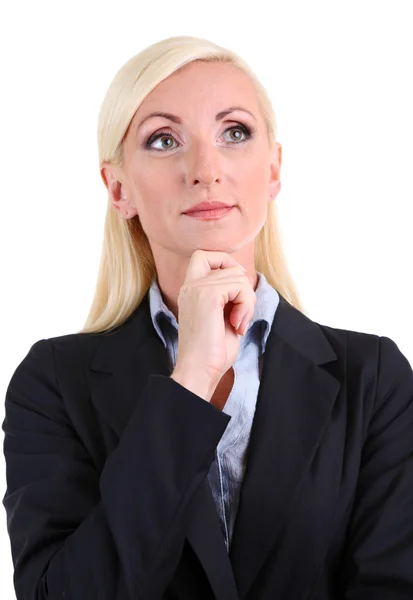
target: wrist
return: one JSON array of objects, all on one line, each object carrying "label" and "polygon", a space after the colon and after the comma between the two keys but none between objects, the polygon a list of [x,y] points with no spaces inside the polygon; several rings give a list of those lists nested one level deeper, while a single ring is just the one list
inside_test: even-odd
[{"label": "wrist", "polygon": [[187,372],[179,370],[174,370],[170,376],[173,379],[188,390],[209,402],[211,399],[217,384],[213,382],[210,378],[196,374],[191,374]]}]

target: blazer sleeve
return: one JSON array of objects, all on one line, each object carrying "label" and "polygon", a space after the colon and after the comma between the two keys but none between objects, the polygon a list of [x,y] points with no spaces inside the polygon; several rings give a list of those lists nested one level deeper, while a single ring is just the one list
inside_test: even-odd
[{"label": "blazer sleeve", "polygon": [[162,598],[178,564],[185,539],[185,525],[192,498],[207,474],[213,460],[215,449],[231,417],[168,377],[157,375],[150,375],[136,409],[126,427],[117,447],[109,456],[101,473],[97,472],[83,443],[72,427],[59,390],[55,371],[53,338],[37,341],[14,372],[6,392],[5,417],[3,424],[7,487],[3,500],[6,512],[14,569],[14,586],[18,600],[133,600],[150,600]]},{"label": "blazer sleeve", "polygon": [[346,600],[411,600],[413,596],[413,373],[410,363],[390,338],[379,337],[377,380],[374,409],[371,416],[363,449],[356,496],[348,536],[344,575]]}]

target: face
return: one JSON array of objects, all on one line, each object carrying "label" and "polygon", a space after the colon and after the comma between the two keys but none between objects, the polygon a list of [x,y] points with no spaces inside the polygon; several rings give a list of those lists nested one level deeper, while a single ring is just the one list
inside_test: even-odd
[{"label": "face", "polygon": [[[281,162],[281,147],[278,143],[275,150],[270,148],[256,92],[248,77],[233,65],[212,63],[192,62],[162,81],[145,99],[134,115],[124,141],[124,166],[102,165],[101,172],[110,193],[113,206],[126,220],[138,215],[153,252],[157,271],[187,263],[195,249],[224,251],[230,253],[247,268],[254,259],[254,240],[265,223],[269,203],[276,197],[280,188],[279,174]],[[216,200],[235,206],[226,216],[216,220],[201,220],[187,216],[183,213],[198,202]],[[176,117],[172,120],[161,116],[146,117],[154,111],[170,113]],[[240,107],[224,115],[216,116],[232,107]]]}]

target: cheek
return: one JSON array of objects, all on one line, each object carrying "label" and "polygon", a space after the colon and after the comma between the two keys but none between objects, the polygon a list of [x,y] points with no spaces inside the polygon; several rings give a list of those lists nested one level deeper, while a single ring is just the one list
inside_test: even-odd
[{"label": "cheek", "polygon": [[134,192],[135,204],[140,213],[147,214],[150,220],[151,215],[158,215],[161,206],[166,196],[168,188],[167,178],[155,174],[152,176],[150,172],[148,170],[134,175]]},{"label": "cheek", "polygon": [[238,180],[240,183],[239,191],[243,197],[246,191],[249,198],[253,197],[257,200],[265,198],[268,194],[268,175],[267,170],[263,168],[262,164],[255,164],[253,167],[250,165],[242,171],[240,178]]}]

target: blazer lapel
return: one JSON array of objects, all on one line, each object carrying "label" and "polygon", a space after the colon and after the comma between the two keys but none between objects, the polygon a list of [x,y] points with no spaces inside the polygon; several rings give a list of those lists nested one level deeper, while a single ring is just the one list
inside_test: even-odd
[{"label": "blazer lapel", "polygon": [[[89,375],[92,402],[101,416],[119,438],[131,417],[150,374],[171,375],[166,351],[162,342],[153,327],[150,315],[148,296],[147,294],[140,305],[127,322],[115,331],[101,335],[101,340],[90,364]],[[239,600],[230,561],[226,548],[208,479],[206,478],[194,497],[189,508],[191,517],[186,536],[202,565],[217,600]]]},{"label": "blazer lapel", "polygon": [[336,354],[317,324],[293,307],[281,296],[268,339],[263,362],[263,369],[248,451],[246,471],[241,490],[230,555],[240,599],[255,598],[252,586],[268,554],[275,545],[300,487],[300,483],[314,456],[329,418],[340,387],[339,382],[322,366],[337,359]]},{"label": "blazer lapel", "polygon": [[191,516],[190,526],[187,532],[187,538],[198,557],[205,571],[216,599],[221,600],[239,600],[234,574],[221,529],[217,512],[207,477],[199,488],[193,503],[194,511]]}]

